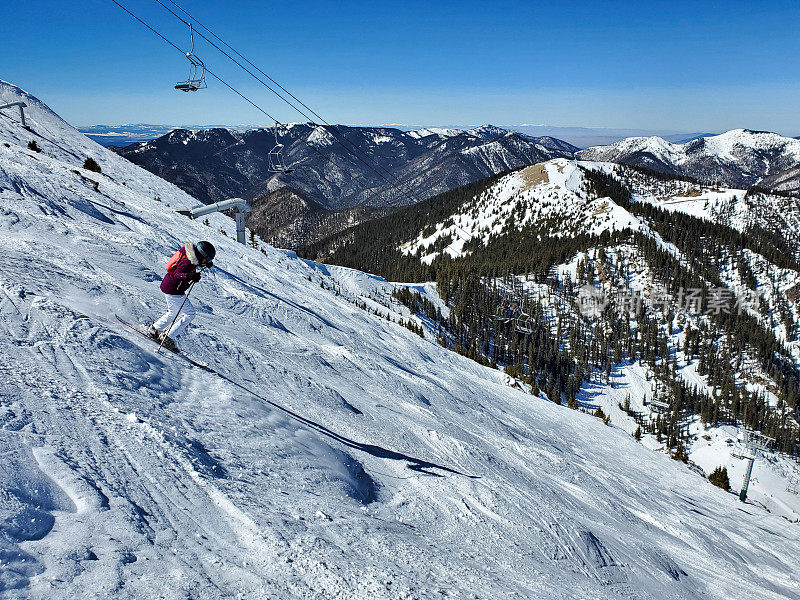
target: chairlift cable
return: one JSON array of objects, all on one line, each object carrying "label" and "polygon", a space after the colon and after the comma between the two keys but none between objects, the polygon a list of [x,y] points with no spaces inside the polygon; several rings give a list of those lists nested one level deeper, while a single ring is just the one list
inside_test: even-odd
[{"label": "chairlift cable", "polygon": [[202,23],[177,3],[173,0],[167,0],[173,5],[181,11],[195,23],[199,25],[208,32],[221,43],[259,72],[271,82],[278,87],[310,112],[326,125],[331,125],[326,120],[279,83],[222,39],[208,27]]},{"label": "chairlift cable", "polygon": [[122,9],[132,17],[150,30],[167,43],[177,50],[183,55],[185,56],[185,51],[179,47],[143,20],[136,15],[123,5],[117,0],[110,0],[115,4]]},{"label": "chairlift cable", "polygon": [[[172,47],[185,56],[185,51],[178,46],[145,21],[139,17],[117,0],[110,0],[115,4],[121,8],[133,18],[155,34]],[[217,80],[259,111],[268,117],[272,122],[279,123],[281,122],[266,111],[215,73],[206,67],[206,73],[210,74]],[[336,166],[332,158],[324,154],[306,140],[299,140],[309,148],[315,152],[322,158]],[[364,189],[368,191],[371,189],[362,178],[357,175],[351,175],[354,179],[362,184]],[[333,182],[323,173],[319,173],[322,178],[334,187],[338,184]],[[367,200],[377,193],[377,189],[367,196]]]},{"label": "chairlift cable", "polygon": [[[166,0],[179,10],[195,23],[199,25],[226,47],[302,106],[323,123],[333,129],[333,133],[338,137],[341,144],[354,155],[360,152],[363,156],[370,157],[367,153],[362,151],[345,137],[336,130],[335,126],[330,123],[296,96],[230,45],[207,26],[199,21],[190,13],[174,0]],[[247,69],[245,69],[248,73],[283,100],[308,120],[314,122],[311,118]],[[202,34],[198,32],[202,37],[239,66],[245,68]],[[400,186],[410,186],[410,182],[404,184],[392,173],[387,169],[380,167]],[[186,21],[165,6],[161,0],[155,1],[186,24]],[[415,202],[416,198],[408,198]],[[375,170],[374,166],[369,167]]]},{"label": "chairlift cable", "polygon": [[[272,116],[258,105],[219,76],[206,68],[206,71],[228,88],[243,99],[276,123],[281,124],[276,118]],[[325,160],[336,166],[336,164],[330,156],[327,156],[306,140],[299,140]],[[361,183],[365,190],[370,190],[370,188],[362,178],[356,175],[351,176]],[[319,173],[323,179],[333,186],[337,186],[323,173]],[[376,191],[366,197],[368,198],[378,192]],[[118,0],[111,0],[115,2]]]},{"label": "chairlift cable", "polygon": [[[336,128],[298,99],[291,93],[225,42],[209,28],[198,21],[178,4],[172,0],[167,0],[190,18],[226,46],[266,77],[274,84],[304,107],[321,121],[330,127],[335,136],[343,147],[363,164],[374,172],[393,188],[413,202],[417,203],[416,199],[412,197],[406,191],[402,190],[397,186],[409,187],[410,183],[404,184],[385,168],[385,174],[381,172],[379,167],[370,163],[361,156],[370,157],[359,149],[336,130]],[[196,33],[247,73],[309,121],[313,123],[314,119],[273,88],[204,34],[195,29]],[[160,0],[154,0],[177,19],[191,27],[191,23],[187,21],[166,5]],[[388,179],[386,175],[395,180],[394,184]]]}]

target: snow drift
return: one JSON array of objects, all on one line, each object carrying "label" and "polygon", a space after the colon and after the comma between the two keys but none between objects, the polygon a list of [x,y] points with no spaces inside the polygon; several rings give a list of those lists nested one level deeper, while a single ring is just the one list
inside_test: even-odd
[{"label": "snow drift", "polygon": [[[425,598],[796,598],[800,584],[795,562],[800,546],[797,526],[737,500],[664,456],[645,450],[625,432],[507,386],[504,377],[355,306],[340,289],[356,290],[370,277],[297,259],[293,254],[264,246],[262,251],[234,243],[232,222],[220,215],[195,223],[174,212],[196,202],[183,192],[88,140],[19,88],[0,82],[0,101],[27,101],[30,132],[9,115],[0,116],[0,428],[0,588],[8,597],[45,598]],[[141,322],[162,310],[157,284],[169,253],[188,238],[211,240],[218,248],[217,266],[193,295],[200,314],[182,342],[183,350],[215,371],[194,368],[117,325],[113,312]],[[101,174],[81,168],[89,155],[100,165]]]}]

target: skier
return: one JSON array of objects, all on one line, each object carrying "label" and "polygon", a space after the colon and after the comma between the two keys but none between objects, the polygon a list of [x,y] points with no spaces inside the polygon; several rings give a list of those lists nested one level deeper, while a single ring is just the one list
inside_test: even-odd
[{"label": "skier", "polygon": [[167,312],[154,323],[148,327],[148,335],[161,342],[165,348],[174,352],[178,351],[174,339],[183,332],[195,316],[195,309],[185,294],[192,284],[200,281],[201,276],[197,268],[209,268],[213,266],[212,262],[216,252],[214,247],[209,241],[201,241],[195,244],[188,242],[173,254],[167,264],[167,272],[161,283],[160,288],[164,295],[167,306]]}]

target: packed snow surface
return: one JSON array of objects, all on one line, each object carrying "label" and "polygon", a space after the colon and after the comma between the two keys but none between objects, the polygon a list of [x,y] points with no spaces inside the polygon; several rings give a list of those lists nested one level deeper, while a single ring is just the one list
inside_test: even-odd
[{"label": "packed snow surface", "polygon": [[[31,132],[7,114],[0,117],[0,424],[0,587],[7,598],[519,598],[756,599],[797,598],[800,591],[798,526],[720,490],[668,458],[643,448],[626,432],[505,385],[508,377],[454,354],[396,324],[362,310],[335,289],[369,284],[363,275],[300,260],[292,254],[264,246],[262,252],[232,241],[233,222],[218,214],[206,226],[174,212],[195,203],[191,197],[86,139],[36,100],[10,84],[0,83],[0,101],[26,100]],[[217,264],[192,293],[199,316],[180,343],[185,353],[210,367],[207,371],[156,350],[153,344],[116,323],[115,312],[137,323],[157,316],[163,308],[158,286],[167,257],[187,239],[210,239],[218,248]],[[95,157],[103,173],[83,170],[86,156]]]}]

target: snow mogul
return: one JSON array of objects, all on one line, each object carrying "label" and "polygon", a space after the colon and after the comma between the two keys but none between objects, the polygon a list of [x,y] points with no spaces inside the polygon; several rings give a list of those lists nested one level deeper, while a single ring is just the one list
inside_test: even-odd
[{"label": "snow mogul", "polygon": [[195,243],[188,242],[173,254],[167,263],[167,271],[160,285],[167,305],[167,310],[158,320],[148,327],[148,334],[170,351],[179,352],[174,341],[187,327],[195,317],[196,312],[188,297],[188,293],[196,282],[200,281],[201,275],[198,269],[212,268],[216,250],[208,240]]}]

